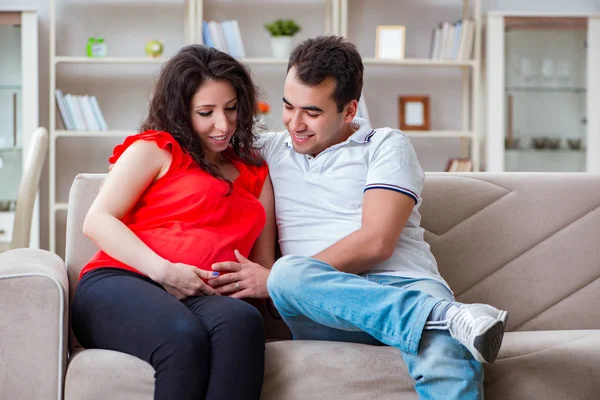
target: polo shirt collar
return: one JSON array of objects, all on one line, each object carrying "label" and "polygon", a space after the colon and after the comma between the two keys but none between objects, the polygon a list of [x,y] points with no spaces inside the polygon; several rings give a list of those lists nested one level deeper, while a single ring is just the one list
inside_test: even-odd
[{"label": "polo shirt collar", "polygon": [[[356,117],[353,121],[353,124],[357,125],[359,129],[350,136],[346,142],[350,140],[359,143],[368,143],[375,132],[368,123],[365,119]],[[285,140],[285,144],[289,147],[292,147],[292,139],[288,131],[286,129],[287,136]]]}]

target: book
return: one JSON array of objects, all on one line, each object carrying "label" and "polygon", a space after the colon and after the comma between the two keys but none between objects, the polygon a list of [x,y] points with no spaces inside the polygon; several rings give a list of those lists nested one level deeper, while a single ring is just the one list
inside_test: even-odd
[{"label": "book", "polygon": [[447,165],[444,172],[472,172],[472,162],[470,158],[452,158],[448,160]]},{"label": "book", "polygon": [[55,92],[55,96],[59,110],[60,115],[64,126],[66,130],[74,130],[74,126],[66,104],[62,90],[56,88]]},{"label": "book", "polygon": [[210,31],[209,25],[207,21],[203,21],[202,30],[203,37],[203,41],[206,46],[214,48],[214,43],[211,36]]},{"label": "book", "polygon": [[471,19],[463,19],[453,23],[447,22],[442,22],[435,28],[432,31],[429,55],[430,59],[457,60],[468,60],[472,58],[475,30],[475,22]]},{"label": "book", "polygon": [[100,128],[99,130],[104,131],[108,130],[108,128],[105,120],[101,110],[98,103],[96,96],[90,96],[89,99],[90,104],[95,117]]},{"label": "book", "polygon": [[203,21],[202,29],[205,45],[227,53],[236,58],[241,58],[245,57],[245,52],[241,34],[238,21],[236,20],[225,20],[221,22],[211,21]]},{"label": "book", "polygon": [[82,116],[88,131],[98,131],[99,129],[96,123],[95,118],[92,113],[91,109],[88,104],[86,96],[79,95],[75,96],[77,100]]}]

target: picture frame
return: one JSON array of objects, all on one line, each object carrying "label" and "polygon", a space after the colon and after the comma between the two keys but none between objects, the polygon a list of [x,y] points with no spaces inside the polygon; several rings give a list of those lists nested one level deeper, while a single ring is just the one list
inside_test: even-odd
[{"label": "picture frame", "polygon": [[404,59],[405,52],[406,36],[406,30],[405,26],[399,25],[380,25],[382,26],[377,26],[375,52],[375,57],[379,59],[394,59],[399,60]]},{"label": "picture frame", "polygon": [[405,130],[426,131],[430,129],[430,121],[429,100],[429,96],[416,96],[399,96],[398,100],[399,114],[399,126],[401,130]]}]

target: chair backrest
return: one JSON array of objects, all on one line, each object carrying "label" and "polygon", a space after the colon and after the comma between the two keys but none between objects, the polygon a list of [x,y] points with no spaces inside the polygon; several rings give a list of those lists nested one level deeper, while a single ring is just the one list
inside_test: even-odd
[{"label": "chair backrest", "polygon": [[[421,212],[425,236],[437,260],[440,272],[448,282],[460,301],[471,303],[479,302],[492,304],[511,313],[508,323],[508,330],[600,329],[600,308],[594,306],[600,299],[600,247],[597,242],[600,235],[600,174],[508,173],[497,174],[483,173],[457,174],[453,173],[426,174]],[[83,220],[104,178],[104,174],[85,174],[77,176],[71,190],[67,222],[67,240],[66,259],[72,294],[80,271],[96,250],[94,244],[81,234]]]},{"label": "chair backrest", "polygon": [[10,246],[11,249],[29,247],[33,212],[34,205],[39,188],[41,174],[46,157],[48,148],[48,133],[45,128],[39,127],[34,132],[32,136],[19,188],[15,211],[12,240]]}]

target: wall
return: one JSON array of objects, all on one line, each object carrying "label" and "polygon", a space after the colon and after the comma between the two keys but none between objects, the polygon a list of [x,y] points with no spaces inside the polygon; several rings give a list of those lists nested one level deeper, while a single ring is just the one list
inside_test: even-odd
[{"label": "wall", "polygon": [[[89,35],[103,33],[110,39],[109,51],[115,55],[139,49],[135,41],[157,37],[169,42],[168,48],[171,52],[179,42],[182,26],[175,5],[182,4],[182,0],[163,0],[155,2],[104,0],[65,0],[76,5],[71,24],[58,26],[59,50],[72,55],[80,54]],[[148,67],[144,73],[127,73],[129,66],[113,66],[103,69],[75,66],[69,66],[76,76],[67,82],[59,73],[58,79],[65,90],[87,92],[97,95],[111,124],[134,129],[142,118],[155,69]],[[379,101],[376,96],[380,89],[388,89],[391,80],[398,88],[397,92],[432,93],[443,97],[431,101],[436,110],[431,123],[448,129],[454,125],[461,110],[445,99],[460,99],[458,79],[453,79],[451,71],[417,69],[395,72],[378,67],[369,67],[365,79],[372,95],[367,95],[370,112],[383,123],[393,124],[397,114],[394,95],[391,101]],[[393,23],[407,25],[409,34],[407,38],[407,54],[427,54],[432,26],[447,16],[454,20],[462,3],[458,0],[405,0],[401,2],[389,0],[372,0],[378,7],[366,6],[367,0],[349,0],[364,8],[368,20],[386,9],[384,18],[372,24]],[[42,125],[48,126],[49,44],[49,2],[45,0],[0,0],[0,8],[29,7],[37,8],[39,19],[40,120]],[[487,0],[483,0],[485,10],[572,11],[585,12],[600,11],[600,0]],[[441,146],[437,139],[423,139],[415,144],[425,170],[441,169],[442,160],[458,150],[458,146],[451,140]],[[92,142],[89,148],[94,156],[93,169],[100,170],[104,169],[104,161],[113,144],[103,139]],[[370,42],[374,43],[375,26],[359,28],[350,26],[350,35],[366,53]],[[46,169],[42,177],[41,192],[42,228],[42,246],[47,246],[47,224],[48,178]],[[256,73],[268,89],[276,88],[283,79],[276,67],[270,66]],[[68,186],[71,175],[67,172],[86,162],[85,157],[60,160],[62,175],[61,190]],[[103,15],[99,3],[111,4],[111,15]],[[84,144],[73,141],[64,148],[75,152]],[[255,6],[252,17],[261,21],[264,11]],[[321,29],[322,20],[317,18],[310,30]],[[93,11],[95,21],[93,26],[89,17]],[[234,0],[223,0],[221,4],[231,4]],[[365,29],[365,36],[360,36],[360,29]],[[132,8],[133,3],[146,6]],[[278,3],[272,0],[269,8]],[[126,5],[115,7],[119,2]],[[418,4],[427,4],[427,9]],[[119,96],[108,95],[120,92]],[[154,21],[160,21],[160,28]],[[396,15],[409,17],[391,17]]]}]

